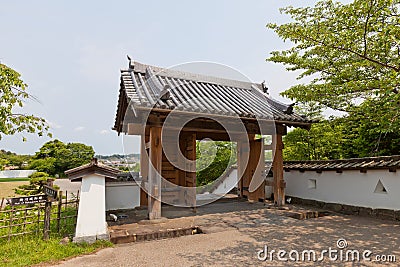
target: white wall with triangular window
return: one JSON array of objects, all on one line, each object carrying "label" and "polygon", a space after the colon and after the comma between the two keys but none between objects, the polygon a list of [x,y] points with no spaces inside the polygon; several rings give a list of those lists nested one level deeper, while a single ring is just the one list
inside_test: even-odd
[{"label": "white wall with triangular window", "polygon": [[320,201],[327,203],[336,203],[362,207],[367,207],[375,209],[387,209],[400,210],[400,169],[393,173],[387,169],[376,169],[361,173],[359,170],[343,170],[342,174],[335,171],[323,171],[319,173],[314,170],[308,170],[301,172],[298,170],[291,170],[283,174],[286,182],[286,192],[287,196],[296,197]]},{"label": "white wall with triangular window", "polygon": [[374,193],[376,193],[387,194],[388,192],[386,188],[383,184],[381,180],[379,179],[375,188]]}]

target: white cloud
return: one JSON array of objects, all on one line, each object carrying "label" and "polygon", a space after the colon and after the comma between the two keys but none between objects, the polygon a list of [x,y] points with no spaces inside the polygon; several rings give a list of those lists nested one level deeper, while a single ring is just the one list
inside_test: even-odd
[{"label": "white cloud", "polygon": [[82,126],[77,126],[79,127],[74,128],[75,133],[76,132],[82,131],[86,128]]},{"label": "white cloud", "polygon": [[110,131],[105,129],[103,131],[102,129],[99,133],[102,135],[105,135],[110,133]]},{"label": "white cloud", "polygon": [[60,125],[55,122],[49,121],[47,119],[47,122],[49,125],[51,129],[58,129],[62,128],[62,125]]}]

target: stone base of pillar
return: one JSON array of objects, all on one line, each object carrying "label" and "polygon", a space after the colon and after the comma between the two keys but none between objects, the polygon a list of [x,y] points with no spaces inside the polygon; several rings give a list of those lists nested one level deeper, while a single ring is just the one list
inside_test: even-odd
[{"label": "stone base of pillar", "polygon": [[82,236],[74,237],[73,240],[74,243],[87,243],[91,244],[97,241],[98,240],[110,240],[110,236],[107,230],[107,233],[97,235],[87,236]]}]

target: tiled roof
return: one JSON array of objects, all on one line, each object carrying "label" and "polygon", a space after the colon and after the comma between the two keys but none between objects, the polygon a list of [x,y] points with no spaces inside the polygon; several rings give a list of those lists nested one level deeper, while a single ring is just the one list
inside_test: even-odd
[{"label": "tiled roof", "polygon": [[65,173],[68,177],[70,180],[74,180],[76,181],[81,180],[82,177],[89,174],[94,173],[105,176],[109,179],[117,179],[117,175],[121,172],[119,170],[100,163],[98,161],[96,158],[93,158],[90,163],[65,171]]},{"label": "tiled roof", "polygon": [[338,160],[307,161],[284,161],[284,170],[313,170],[317,171],[336,170],[356,170],[379,169],[384,169],[395,170],[400,168],[400,154],[395,156],[386,156],[363,158],[358,158]]},{"label": "tiled roof", "polygon": [[224,116],[238,116],[242,118],[255,118],[265,120],[274,120],[288,125],[301,126],[308,126],[314,121],[294,113],[293,112],[293,106],[281,103],[271,98],[267,93],[263,92],[263,84],[232,80],[172,70],[146,65],[136,62],[131,62],[128,70],[121,70],[121,86],[117,114],[114,129],[121,133],[124,115],[129,102],[133,103],[133,107],[136,112],[142,109],[149,109],[153,108],[166,111],[176,109],[183,111]]}]

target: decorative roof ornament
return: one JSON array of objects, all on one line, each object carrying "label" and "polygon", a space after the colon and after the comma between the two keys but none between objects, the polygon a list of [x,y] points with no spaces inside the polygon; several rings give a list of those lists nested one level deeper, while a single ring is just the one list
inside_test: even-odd
[{"label": "decorative roof ornament", "polygon": [[165,102],[166,101],[170,99],[171,99],[170,92],[171,86],[167,84],[165,84],[163,89],[160,93],[160,99]]},{"label": "decorative roof ornament", "polygon": [[294,103],[291,103],[284,112],[286,114],[290,115],[294,113],[293,108],[294,110],[294,106],[296,105],[295,101]]},{"label": "decorative roof ornament", "polygon": [[262,85],[262,89],[264,93],[269,94],[268,92],[268,88],[269,89],[266,85],[265,79],[261,84]]},{"label": "decorative roof ornament", "polygon": [[134,62],[129,55],[127,55],[127,59],[129,60],[128,68],[133,70],[134,68]]}]

